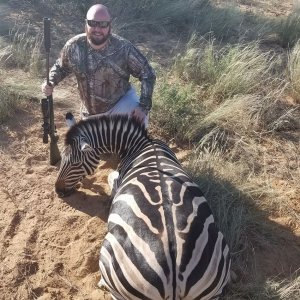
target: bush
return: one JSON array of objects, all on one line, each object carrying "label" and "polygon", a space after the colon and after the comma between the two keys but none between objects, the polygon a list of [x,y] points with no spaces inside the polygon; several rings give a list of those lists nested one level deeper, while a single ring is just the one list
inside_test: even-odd
[{"label": "bush", "polygon": [[162,132],[170,138],[174,138],[178,141],[187,141],[189,136],[189,131],[192,130],[192,124],[199,118],[201,109],[198,104],[197,99],[197,91],[194,85],[180,85],[179,81],[170,82],[164,80],[157,84],[155,91],[155,98],[152,116],[155,121],[156,126],[158,127],[160,132]]}]

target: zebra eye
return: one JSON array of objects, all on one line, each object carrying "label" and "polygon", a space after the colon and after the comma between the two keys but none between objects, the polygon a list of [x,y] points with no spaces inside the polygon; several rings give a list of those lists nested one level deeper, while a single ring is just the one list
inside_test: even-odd
[{"label": "zebra eye", "polygon": [[85,143],[84,142],[81,146],[81,151],[85,152],[89,152],[93,150],[93,149],[89,144]]}]

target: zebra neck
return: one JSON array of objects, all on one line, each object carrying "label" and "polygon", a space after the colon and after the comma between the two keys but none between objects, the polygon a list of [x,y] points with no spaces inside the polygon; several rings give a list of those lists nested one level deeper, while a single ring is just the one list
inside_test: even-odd
[{"label": "zebra neck", "polygon": [[103,122],[101,125],[96,123],[92,123],[88,131],[86,130],[80,132],[85,134],[81,136],[82,140],[86,142],[91,147],[98,150],[101,154],[108,154],[110,153],[115,154],[122,158],[128,155],[132,155],[132,154],[141,150],[146,144],[150,142],[150,139],[142,128],[137,126],[129,122],[125,123],[119,122],[110,122],[112,123]]}]

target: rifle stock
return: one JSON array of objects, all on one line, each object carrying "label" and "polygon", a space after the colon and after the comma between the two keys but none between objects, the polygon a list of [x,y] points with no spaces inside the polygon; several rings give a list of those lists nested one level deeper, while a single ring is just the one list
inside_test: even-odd
[{"label": "rifle stock", "polygon": [[[43,118],[43,143],[48,143],[48,135],[50,138],[50,165],[55,165],[61,158],[57,143],[58,141],[58,136],[54,133],[56,133],[56,128],[54,122],[53,98],[53,97],[51,95],[41,100],[41,107]],[[49,60],[51,44],[50,35],[50,18],[44,18],[44,42],[46,53],[46,58],[47,84],[50,85],[49,76]]]}]

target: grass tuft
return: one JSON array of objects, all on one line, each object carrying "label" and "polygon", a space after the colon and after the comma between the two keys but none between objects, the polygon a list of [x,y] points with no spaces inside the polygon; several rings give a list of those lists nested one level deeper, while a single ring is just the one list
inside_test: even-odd
[{"label": "grass tuft", "polygon": [[44,65],[41,55],[42,34],[38,31],[37,34],[30,24],[15,24],[13,28],[11,28],[9,32],[8,41],[9,45],[2,48],[0,54],[0,63],[3,67],[10,68],[19,68],[34,75],[40,75]]},{"label": "grass tuft", "polygon": [[299,104],[300,102],[300,42],[298,41],[290,52],[289,54],[288,65],[288,74],[292,90],[293,95]]},{"label": "grass tuft", "polygon": [[276,30],[278,34],[280,43],[281,43],[282,47],[289,48],[291,48],[296,44],[300,37],[300,9],[298,8],[293,12],[286,17],[281,17],[277,24],[275,26]]},{"label": "grass tuft", "polygon": [[175,79],[173,83],[165,80],[158,82],[155,93],[156,100],[154,104],[153,112],[151,114],[151,118],[155,119],[155,123],[163,130],[164,134],[175,139],[179,142],[188,141],[190,124],[192,123],[195,118],[198,118],[199,111],[199,107],[197,103],[197,90],[193,84],[187,84],[183,85]]},{"label": "grass tuft", "polygon": [[270,83],[272,78],[271,72],[275,69],[276,61],[270,52],[262,52],[259,47],[259,42],[255,42],[248,44],[239,44],[221,48],[215,45],[215,40],[210,37],[207,41],[200,39],[198,46],[194,34],[187,46],[186,51],[181,55],[177,57],[174,65],[174,69],[177,74],[185,80],[193,81],[207,90],[206,96],[214,99],[219,102],[239,94],[249,94],[257,92],[259,90],[263,91],[265,86]]},{"label": "grass tuft", "polygon": [[8,117],[12,116],[16,108],[19,106],[21,99],[20,95],[16,93],[9,88],[4,86],[1,86],[0,91],[0,124],[2,124]]}]

